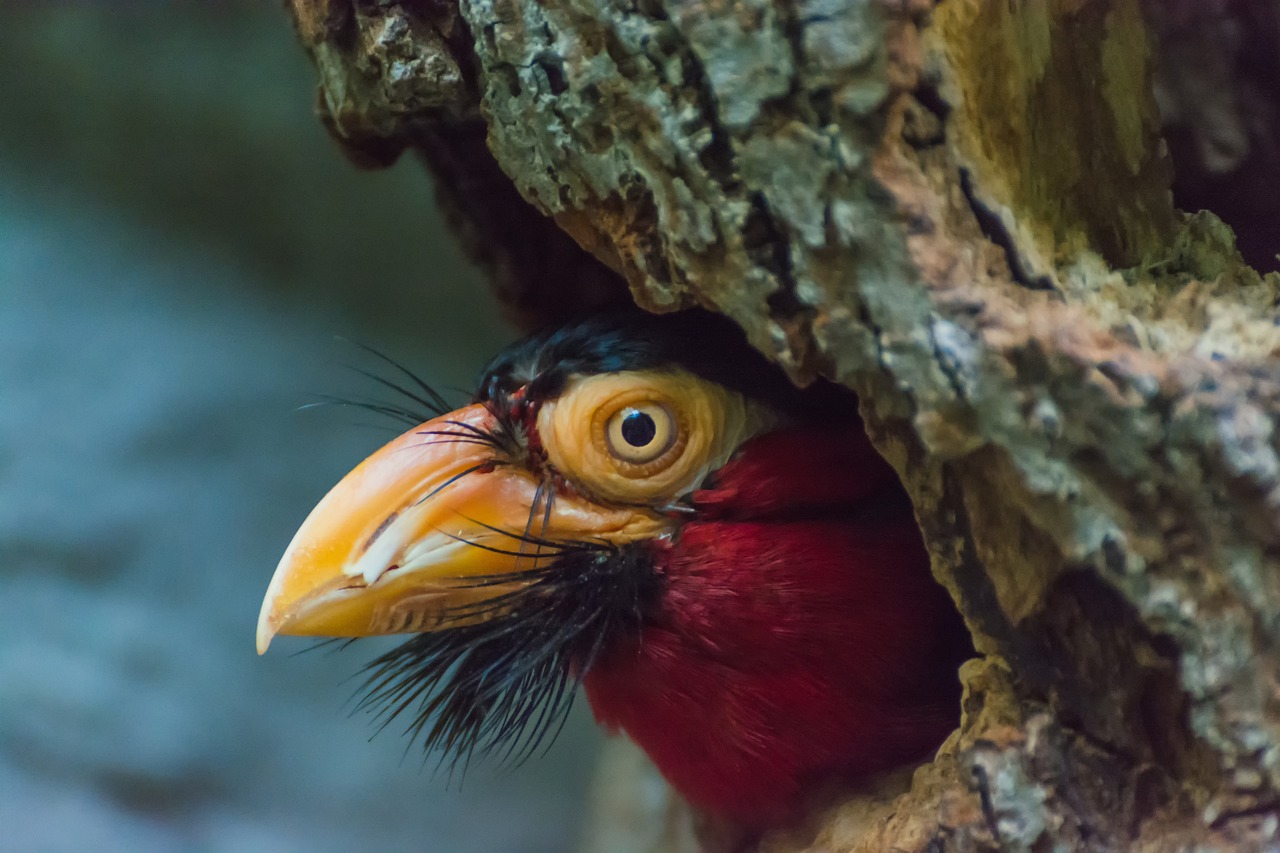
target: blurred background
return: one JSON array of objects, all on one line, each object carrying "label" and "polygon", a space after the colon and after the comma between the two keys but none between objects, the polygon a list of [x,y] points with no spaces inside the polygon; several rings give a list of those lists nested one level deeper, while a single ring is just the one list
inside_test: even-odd
[{"label": "blurred background", "polygon": [[597,740],[581,702],[572,725],[546,757],[509,772],[475,765],[462,781],[437,777],[396,729],[373,738],[369,721],[344,705],[376,644],[290,656],[312,644],[283,637],[261,660],[254,653],[254,622],[268,578],[297,525],[331,484],[392,434],[373,417],[345,410],[296,408],[323,395],[378,395],[346,366],[376,367],[351,341],[375,345],[441,385],[467,389],[483,362],[509,339],[480,277],[461,257],[434,210],[426,173],[410,160],[379,174],[358,172],[343,159],[312,114],[314,77],[283,10],[274,2],[0,3],[0,851],[294,850],[565,851],[574,845]]}]

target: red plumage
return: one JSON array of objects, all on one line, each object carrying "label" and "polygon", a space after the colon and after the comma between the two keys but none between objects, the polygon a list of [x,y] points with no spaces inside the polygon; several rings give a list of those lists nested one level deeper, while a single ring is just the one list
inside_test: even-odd
[{"label": "red plumage", "polygon": [[944,590],[936,584],[908,503],[889,466],[874,452],[858,424],[784,429],[752,440],[693,497],[698,519],[685,525],[671,542],[656,546],[655,562],[664,587],[659,608],[637,635],[618,640],[585,676],[585,689],[599,723],[623,731],[648,754],[671,784],[697,808],[758,828],[792,817],[804,792],[827,776],[862,777],[923,757],[938,746],[957,722],[959,686],[955,668],[970,652],[968,636]]}]

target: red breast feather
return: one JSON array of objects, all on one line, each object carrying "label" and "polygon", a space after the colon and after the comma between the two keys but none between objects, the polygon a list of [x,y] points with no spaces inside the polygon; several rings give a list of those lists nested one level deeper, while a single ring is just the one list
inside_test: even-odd
[{"label": "red breast feather", "polygon": [[771,825],[792,816],[808,786],[828,776],[860,777],[927,756],[956,725],[959,703],[958,663],[971,653],[968,636],[945,592],[934,582],[917,527],[896,479],[856,425],[805,427],[779,431],[750,441],[693,501],[700,513],[654,556],[664,585],[660,607],[637,635],[618,641],[586,674],[585,687],[597,720],[610,729],[621,729],[645,750],[671,784],[696,807],[752,827]]}]

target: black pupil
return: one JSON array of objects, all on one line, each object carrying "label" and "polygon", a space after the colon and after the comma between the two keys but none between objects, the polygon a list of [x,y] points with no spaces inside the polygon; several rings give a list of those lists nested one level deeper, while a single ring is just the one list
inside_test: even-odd
[{"label": "black pupil", "polygon": [[633,447],[640,448],[648,446],[654,439],[656,435],[656,424],[651,416],[643,412],[633,411],[624,417],[621,427],[621,433],[624,440]]}]

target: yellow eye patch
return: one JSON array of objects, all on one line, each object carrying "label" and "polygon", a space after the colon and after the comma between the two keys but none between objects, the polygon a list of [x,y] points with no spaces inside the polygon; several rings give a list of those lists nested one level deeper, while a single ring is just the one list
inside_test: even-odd
[{"label": "yellow eye patch", "polygon": [[599,498],[625,504],[664,504],[696,488],[709,472],[721,466],[743,441],[765,428],[772,420],[762,408],[749,402],[743,396],[680,370],[636,371],[573,378],[559,397],[542,405],[536,424],[549,462],[558,472]]}]

